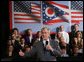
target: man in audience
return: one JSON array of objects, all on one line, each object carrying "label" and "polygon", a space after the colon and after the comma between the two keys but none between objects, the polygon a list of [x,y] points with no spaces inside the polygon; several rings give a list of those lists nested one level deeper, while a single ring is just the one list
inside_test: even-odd
[{"label": "man in audience", "polygon": [[45,27],[41,29],[42,36],[42,40],[41,41],[34,44],[33,47],[29,53],[23,53],[21,50],[19,53],[20,56],[29,57],[33,57],[35,54],[35,57],[38,59],[36,60],[45,61],[56,61],[56,57],[60,56],[61,58],[61,50],[58,43],[59,42],[53,41],[50,39],[50,36],[48,28]]},{"label": "man in audience", "polygon": [[32,34],[32,30],[31,29],[27,29],[26,36],[24,36],[25,40],[25,43],[29,45],[32,45],[32,40],[34,37]]},{"label": "man in audience", "polygon": [[41,31],[38,31],[36,35],[36,37],[40,42],[41,38]]},{"label": "man in audience", "polygon": [[24,38],[20,38],[20,44],[22,48],[23,52],[25,47],[26,43],[25,45],[25,39]]},{"label": "man in audience", "polygon": [[65,43],[68,44],[69,44],[69,34],[68,33],[64,31],[64,26],[62,24],[60,27],[60,32],[59,32],[64,38]]}]

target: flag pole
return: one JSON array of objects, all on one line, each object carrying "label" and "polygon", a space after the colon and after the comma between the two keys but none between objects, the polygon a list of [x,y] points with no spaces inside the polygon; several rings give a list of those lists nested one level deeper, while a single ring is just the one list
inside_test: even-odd
[{"label": "flag pole", "polygon": [[70,28],[71,30],[71,1],[69,1],[69,18]]},{"label": "flag pole", "polygon": [[42,1],[40,1],[41,5],[41,28],[43,28],[43,19],[42,8]]},{"label": "flag pole", "polygon": [[14,28],[14,1],[12,1],[12,28]]}]

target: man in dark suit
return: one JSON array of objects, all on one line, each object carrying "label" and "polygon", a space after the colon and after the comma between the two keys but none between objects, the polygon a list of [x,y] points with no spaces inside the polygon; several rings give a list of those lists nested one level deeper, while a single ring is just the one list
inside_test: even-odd
[{"label": "man in dark suit", "polygon": [[45,27],[46,28],[42,28],[41,30],[42,36],[42,40],[41,41],[34,44],[32,50],[30,52],[26,53],[23,53],[21,50],[19,53],[20,56],[29,57],[34,57],[35,55],[36,60],[41,61],[56,61],[56,57],[60,56],[59,57],[61,56],[61,50],[57,41],[54,41],[50,39],[50,33],[49,29]]},{"label": "man in dark suit", "polygon": [[26,35],[24,36],[25,40],[25,43],[30,46],[32,45],[32,39],[36,37],[33,35],[32,34],[32,30],[31,29],[27,29]]}]

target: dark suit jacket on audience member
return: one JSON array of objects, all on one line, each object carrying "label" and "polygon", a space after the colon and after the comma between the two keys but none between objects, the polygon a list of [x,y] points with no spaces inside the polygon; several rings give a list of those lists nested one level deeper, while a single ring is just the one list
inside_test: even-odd
[{"label": "dark suit jacket on audience member", "polygon": [[42,39],[41,41],[34,44],[32,49],[29,53],[25,53],[24,57],[35,57],[37,61],[52,61],[56,60],[56,55],[58,57],[59,56],[60,58],[61,54],[61,51],[59,45],[57,41],[54,41],[50,40],[50,44],[54,50],[50,55],[51,56],[45,56],[44,52],[44,50],[45,52],[44,47]]},{"label": "dark suit jacket on audience member", "polygon": [[21,48],[22,50],[21,44],[20,46],[19,41],[15,40],[13,53],[14,53],[14,57],[18,57],[19,56],[19,52]]},{"label": "dark suit jacket on audience member", "polygon": [[[27,36],[24,36],[25,40],[25,42],[27,45],[32,44],[32,40],[30,44],[30,41],[29,36],[25,35]],[[32,39],[35,38],[35,34],[34,36],[33,34]]]}]

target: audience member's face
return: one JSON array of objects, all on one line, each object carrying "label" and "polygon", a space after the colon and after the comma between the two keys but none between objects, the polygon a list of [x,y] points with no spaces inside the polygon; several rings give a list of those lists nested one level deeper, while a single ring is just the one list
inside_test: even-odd
[{"label": "audience member's face", "polygon": [[13,41],[14,40],[16,39],[16,35],[14,33],[12,36]]},{"label": "audience member's face", "polygon": [[22,45],[23,44],[25,43],[25,39],[23,37],[21,40]]},{"label": "audience member's face", "polygon": [[28,48],[25,48],[27,49],[24,51],[28,52],[32,49]]},{"label": "audience member's face", "polygon": [[43,29],[45,30],[42,30],[42,36],[43,40],[45,40],[49,39],[49,33],[47,29]]},{"label": "audience member's face", "polygon": [[16,30],[14,30],[14,34],[17,35],[18,33],[18,31]]},{"label": "audience member's face", "polygon": [[27,33],[28,35],[32,35],[32,31],[30,30],[28,30]]},{"label": "audience member's face", "polygon": [[64,31],[64,26],[60,26],[60,31]]},{"label": "audience member's face", "polygon": [[77,37],[79,37],[80,39],[81,36],[80,32],[77,32]]},{"label": "audience member's face", "polygon": [[11,40],[8,40],[8,45],[11,45],[12,44]]},{"label": "audience member's face", "polygon": [[9,51],[13,52],[11,51],[13,51],[13,46],[9,46]]},{"label": "audience member's face", "polygon": [[74,37],[74,42],[77,43],[78,41],[76,37]]},{"label": "audience member's face", "polygon": [[74,25],[74,28],[77,32],[79,29],[78,25]]},{"label": "audience member's face", "polygon": [[74,54],[78,54],[79,49],[78,48],[74,48]]},{"label": "audience member's face", "polygon": [[41,36],[41,33],[40,31],[37,35],[40,39]]}]

